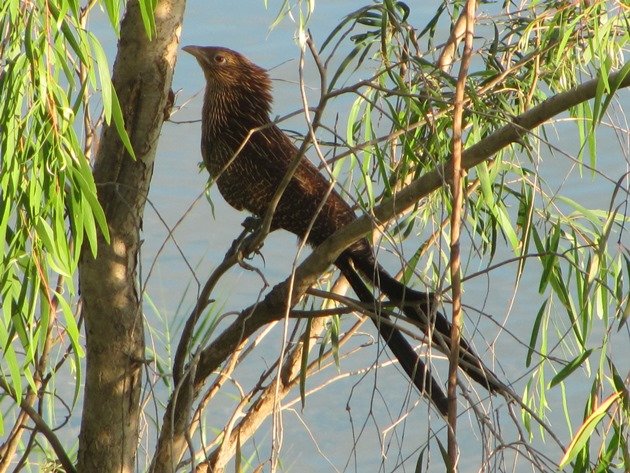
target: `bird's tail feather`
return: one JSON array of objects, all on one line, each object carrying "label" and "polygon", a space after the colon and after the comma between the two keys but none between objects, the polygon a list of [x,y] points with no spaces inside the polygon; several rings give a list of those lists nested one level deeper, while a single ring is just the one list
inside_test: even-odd
[{"label": "bird's tail feather", "polygon": [[[369,254],[363,250],[358,258],[350,257],[357,270],[365,277],[372,281],[407,317],[417,322],[424,333],[430,337],[432,343],[448,355],[450,351],[450,340],[451,324],[445,316],[435,309],[435,299],[432,293],[416,291],[408,287],[388,274],[376,261],[370,250]],[[490,392],[501,392],[505,387],[488,367],[486,367],[467,341],[461,337],[460,342],[460,368],[470,377]]]},{"label": "bird's tail feather", "polygon": [[[443,416],[447,417],[448,407],[448,401],[440,386],[431,374],[430,370],[404,337],[399,330],[387,323],[380,323],[378,319],[372,318],[380,334],[398,361],[420,392],[428,398]],[[359,299],[365,304],[375,304],[375,300],[371,292],[347,259],[339,259],[337,265],[350,284]],[[380,317],[389,319],[388,315],[380,313]]]}]

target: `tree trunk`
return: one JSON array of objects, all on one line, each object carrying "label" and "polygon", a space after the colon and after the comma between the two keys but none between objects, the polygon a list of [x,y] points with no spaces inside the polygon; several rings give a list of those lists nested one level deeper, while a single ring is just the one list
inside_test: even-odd
[{"label": "tree trunk", "polygon": [[135,458],[138,441],[139,404],[144,346],[144,332],[142,312],[142,298],[137,285],[137,261],[143,212],[149,188],[158,139],[165,116],[170,108],[169,95],[183,15],[185,0],[159,0],[155,12],[156,32],[152,41],[147,38],[137,0],[130,0],[121,27],[121,33],[113,74],[113,82],[119,98],[127,131],[136,156],[134,161],[126,151],[113,124],[104,127],[94,167],[94,173],[99,198],[108,222],[110,237],[109,243],[100,237],[97,257],[93,259],[88,248],[84,249],[79,269],[80,285],[85,321],[87,362],[82,420],[79,441],[78,468],[79,472],[130,472],[135,470]]}]

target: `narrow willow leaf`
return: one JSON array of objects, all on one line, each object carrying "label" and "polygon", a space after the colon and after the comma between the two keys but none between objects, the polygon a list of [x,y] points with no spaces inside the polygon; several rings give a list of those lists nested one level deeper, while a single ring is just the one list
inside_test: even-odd
[{"label": "narrow willow leaf", "polygon": [[[321,51],[323,52],[328,45],[347,24],[354,21],[357,21],[357,18],[361,16],[361,12],[369,10],[372,7],[364,7],[357,11],[346,16],[339,24],[335,26],[331,32],[326,38],[322,44]],[[283,0],[286,2],[289,0]]]},{"label": "narrow willow leaf", "polygon": [[110,123],[112,115],[113,101],[113,88],[110,76],[108,63],[106,55],[100,43],[96,37],[89,33],[88,34],[92,51],[95,57],[94,61],[97,67],[99,80],[100,82],[104,117],[106,122]]},{"label": "narrow willow leaf", "polygon": [[540,330],[541,323],[546,309],[548,300],[545,300],[539,310],[533,325],[526,357],[526,367],[530,367],[533,355],[536,349],[537,340]]},{"label": "narrow willow leaf", "polygon": [[556,255],[559,238],[559,227],[554,224],[554,231],[549,239],[544,243],[535,227],[532,227],[534,240],[536,241],[538,252],[544,254],[540,257],[543,264],[543,271],[540,280],[538,291],[542,294],[549,284],[551,279],[550,277],[557,262],[557,257]]},{"label": "narrow willow leaf", "polygon": [[43,218],[40,217],[36,219],[35,226],[37,230],[37,235],[42,241],[46,249],[53,254],[56,254],[55,247],[55,239],[53,231],[49,223]]},{"label": "narrow willow leaf", "polygon": [[[531,439],[532,432],[531,427],[531,418],[532,416],[529,411],[525,409],[521,409],[521,418],[523,422],[524,426],[526,430],[529,434]],[[532,403],[530,401],[530,384],[532,381],[530,380],[526,385],[523,393],[522,398],[527,405],[531,408]]]},{"label": "narrow willow leaf", "polygon": [[45,253],[46,261],[50,268],[53,271],[68,278],[73,277],[67,270],[63,262],[58,259],[54,254],[47,251]]},{"label": "narrow willow leaf", "polygon": [[454,470],[450,463],[450,459],[447,450],[442,443],[438,437],[436,437],[436,440],[438,444],[439,449],[444,465],[444,471],[452,471]]},{"label": "narrow willow leaf", "polygon": [[11,207],[8,202],[4,199],[0,199],[0,261],[2,261],[5,255],[7,249],[5,244],[3,243],[7,241],[7,231],[9,224],[9,218],[11,214]]},{"label": "narrow willow leaf", "polygon": [[[600,71],[596,88],[596,92],[595,97],[593,101],[593,110],[592,117],[601,117],[601,108],[603,104],[603,100],[604,94],[608,92],[610,89],[608,82],[608,73],[601,74],[602,71]],[[597,124],[597,120],[593,120],[591,123],[591,130],[595,130]],[[606,67],[602,63],[602,68]]]},{"label": "narrow willow leaf", "polygon": [[579,203],[569,198],[564,196],[558,195],[557,199],[565,203],[575,209],[579,215],[586,218],[598,228],[601,227],[602,223],[599,214],[585,207]]},{"label": "narrow willow leaf", "polygon": [[[77,222],[81,222],[81,228],[76,228],[80,235],[84,235],[87,237],[92,255],[95,256],[97,255],[98,246],[97,229],[94,217],[93,211],[87,199],[84,195],[81,195],[81,204],[77,207],[80,211],[79,215],[77,215]],[[78,240],[76,243],[77,248],[81,247]]]},{"label": "narrow willow leaf", "polygon": [[302,409],[304,409],[305,405],[305,400],[306,384],[308,364],[309,355],[310,347],[310,337],[312,326],[312,318],[308,317],[306,322],[306,326],[302,342],[302,352],[301,357],[299,386]]},{"label": "narrow willow leaf", "polygon": [[114,89],[112,87],[112,116],[117,130],[120,138],[132,159],[136,159],[136,157],[124,124],[124,120],[117,95]]},{"label": "narrow willow leaf", "polygon": [[601,106],[601,109],[598,116],[595,117],[600,121],[601,121],[609,106],[611,102],[616,96],[615,94],[618,90],[621,83],[626,77],[630,72],[630,61],[625,63],[619,71],[615,81],[610,83],[610,93],[606,97],[604,101]]},{"label": "narrow willow leaf", "polygon": [[80,12],[80,8],[79,1],[77,0],[68,0],[69,6],[72,10],[73,17],[75,18],[79,18]]},{"label": "narrow willow leaf", "polygon": [[3,355],[4,365],[8,368],[11,380],[11,385],[13,389],[16,400],[21,400],[23,392],[22,391],[22,369],[15,353],[13,346],[9,342],[5,335],[7,333],[3,328],[0,335],[0,344],[3,348]]},{"label": "narrow willow leaf", "polygon": [[56,294],[58,303],[65,322],[65,329],[73,349],[72,352],[74,358],[76,371],[75,370],[76,381],[74,384],[75,388],[73,401],[73,405],[76,404],[80,394],[82,376],[80,366],[81,366],[80,359],[85,356],[81,343],[79,330],[76,321],[74,313],[68,303],[62,295]]},{"label": "narrow willow leaf", "polygon": [[579,428],[566,450],[565,454],[560,461],[559,466],[559,470],[568,465],[580,452],[590,438],[592,433],[611,407],[621,396],[621,392],[616,392],[610,396],[588,416]]},{"label": "narrow willow leaf", "polygon": [[318,358],[318,368],[321,368],[321,360],[322,360],[325,353],[326,347],[330,340],[330,328],[331,327],[327,326],[327,330],[325,332],[320,344],[319,343]]},{"label": "narrow willow leaf", "polygon": [[73,178],[78,186],[82,196],[86,199],[90,206],[90,210],[102,233],[106,242],[109,242],[109,233],[107,221],[102,208],[98,200],[92,174],[89,166],[86,160],[81,160],[80,165],[76,168],[74,168]]},{"label": "narrow willow leaf", "polygon": [[84,31],[74,31],[65,21],[61,27],[61,31],[67,43],[72,49],[77,56],[80,62],[91,67],[91,59],[90,61],[88,50],[85,46],[85,42],[82,36]]},{"label": "narrow willow leaf", "polygon": [[[42,297],[41,300],[39,312],[40,316],[39,317],[38,330],[42,335],[36,337],[39,342],[39,344],[32,343],[31,345],[33,345],[40,350],[44,350],[48,340],[47,340],[50,321],[51,309],[50,300],[46,297]],[[35,360],[35,353],[32,359]]]},{"label": "narrow willow leaf", "polygon": [[330,333],[331,346],[333,357],[337,366],[340,366],[339,351],[339,341],[340,325],[340,321],[339,316],[334,316],[329,320],[331,320]]},{"label": "narrow willow leaf", "polygon": [[107,12],[111,27],[112,27],[118,36],[120,32],[119,29],[120,7],[121,5],[121,0],[103,0],[102,4],[103,3]]},{"label": "narrow willow leaf", "polygon": [[582,353],[575,358],[570,362],[561,370],[553,377],[550,383],[549,388],[551,388],[563,381],[565,379],[585,362],[592,353],[592,349],[588,349]]},{"label": "narrow willow leaf", "polygon": [[496,216],[502,230],[506,236],[514,252],[518,254],[519,246],[519,240],[507,214],[506,210],[503,207],[497,206],[495,208],[496,212]]},{"label": "narrow willow leaf", "polygon": [[616,422],[613,425],[614,429],[614,433],[605,450],[605,451],[599,455],[597,467],[594,471],[594,473],[606,473],[611,471],[611,466],[614,460],[614,457],[620,452],[621,442],[620,429]]},{"label": "narrow willow leaf", "polygon": [[588,129],[587,139],[586,143],[588,147],[590,159],[589,163],[592,168],[591,175],[595,175],[596,171],[597,159],[597,149],[595,128],[595,121],[593,117],[597,115],[591,110],[590,106],[587,101],[585,105],[586,119],[592,125]]},{"label": "narrow willow leaf", "polygon": [[57,258],[62,264],[67,274],[71,275],[76,271],[77,262],[73,261],[71,255],[70,244],[66,236],[66,223],[64,217],[63,201],[58,200],[52,219],[53,219],[54,226]]},{"label": "narrow willow leaf", "polygon": [[35,10],[30,10],[26,24],[24,40],[24,48],[26,56],[29,60],[35,60],[35,50],[33,46],[33,37],[32,39],[33,27],[32,23],[35,15]]},{"label": "narrow willow leaf", "polygon": [[359,120],[357,118],[360,112],[361,106],[364,102],[362,98],[357,98],[353,103],[349,111],[348,116],[346,130],[346,140],[349,147],[356,146],[356,142],[354,138],[355,134],[355,127]]},{"label": "narrow willow leaf", "polygon": [[154,13],[156,6],[156,0],[139,0],[139,5],[142,19],[146,34],[149,39],[152,39],[155,33],[156,29]]},{"label": "narrow willow leaf", "polygon": [[435,31],[439,20],[442,15],[448,6],[446,3],[442,3],[437,6],[436,13],[427,23],[423,30],[418,33],[418,37],[422,37],[426,34]]},{"label": "narrow willow leaf", "polygon": [[522,198],[520,199],[518,224],[521,229],[521,234],[520,245],[522,258],[518,261],[517,277],[520,279],[525,269],[526,264],[528,260],[527,255],[529,251],[532,235],[533,230],[534,232],[533,218],[535,209],[534,208],[534,198],[532,189],[529,186],[523,185],[522,190]]},{"label": "narrow willow leaf", "polygon": [[[289,0],[284,0],[278,11],[277,15],[272,23],[269,27],[269,31],[271,31],[284,19],[286,15],[290,13],[290,8]],[[265,7],[268,8],[267,2],[265,0]]]},{"label": "narrow willow leaf", "polygon": [[569,432],[573,431],[571,419],[572,414],[573,410],[569,408],[570,398],[571,397],[567,396],[565,384],[561,383],[560,386],[561,393],[560,397],[562,401],[562,407],[563,413],[567,427]]},{"label": "narrow willow leaf", "polygon": [[352,50],[343,60],[335,72],[329,84],[329,91],[332,91],[337,81],[346,69],[350,63],[354,58],[354,57],[364,48],[360,45],[352,49]]},{"label": "narrow willow leaf", "polygon": [[492,191],[492,186],[487,164],[485,161],[475,168],[477,175],[479,179],[484,203],[492,212],[494,210],[494,206],[495,200],[494,195]]}]

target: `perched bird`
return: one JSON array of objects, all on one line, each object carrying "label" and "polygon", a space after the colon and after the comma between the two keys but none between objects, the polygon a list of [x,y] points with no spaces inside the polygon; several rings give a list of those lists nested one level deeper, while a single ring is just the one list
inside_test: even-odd
[{"label": "perched bird", "polygon": [[[267,72],[236,51],[221,47],[186,46],[182,49],[195,57],[204,73],[206,85],[202,114],[202,134],[201,149],[204,163],[226,201],[233,207],[262,217],[298,151],[288,136],[271,121],[269,115],[272,103],[271,82]],[[272,230],[281,228],[292,232],[312,246],[319,245],[336,231],[353,221],[356,217],[352,209],[336,191],[329,192],[330,183],[307,158],[302,158],[274,213],[271,226]],[[345,250],[335,262],[361,301],[372,304],[375,300],[365,281],[379,289],[408,317],[417,321],[426,333],[433,332],[433,341],[442,340],[441,350],[449,350],[450,322],[440,313],[433,310],[434,298],[432,294],[417,291],[407,287],[392,277],[377,263],[370,243],[363,238]],[[417,388],[429,398],[442,415],[447,416],[447,398],[423,362],[400,332],[389,324],[374,320],[379,332]],[[491,392],[499,390],[501,385],[474,353],[468,343],[462,339],[460,346],[460,367],[472,378]]]}]

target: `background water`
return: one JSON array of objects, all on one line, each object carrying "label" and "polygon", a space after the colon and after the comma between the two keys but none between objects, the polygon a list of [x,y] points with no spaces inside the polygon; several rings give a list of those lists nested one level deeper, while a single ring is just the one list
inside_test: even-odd
[{"label": "background water", "polygon": [[[297,405],[283,414],[284,440],[281,456],[288,471],[392,471],[410,456],[411,460],[400,469],[411,470],[428,436],[436,434],[445,446],[447,440],[442,421],[430,412],[399,370],[392,366],[370,372],[365,378],[355,375],[334,383],[308,399],[304,411]],[[199,172],[200,123],[165,124],[161,138],[150,196],[152,208],[147,207],[144,223],[142,258],[142,276],[155,307],[147,306],[147,317],[154,326],[176,331],[194,300],[195,278],[202,282],[223,257],[239,230],[245,215],[228,207],[214,188],[211,192],[212,207],[204,197],[195,203],[207,180],[206,172]],[[213,1],[189,1],[182,37],[182,45],[222,45],[242,52],[256,63],[272,70],[275,97],[274,114],[283,115],[301,107],[297,79],[299,51],[293,39],[294,27],[288,20],[268,31],[280,2],[274,2],[266,11],[262,1]],[[513,264],[467,283],[464,303],[493,316],[476,318],[475,311],[470,311],[469,327],[478,322],[479,331],[469,335],[487,360],[501,360],[494,368],[521,393],[524,385],[520,379],[528,373],[524,363],[525,345],[540,302],[537,274],[530,274],[516,287]],[[576,180],[577,173],[568,159],[548,154],[540,167],[550,187],[559,186],[567,179],[577,184],[563,186],[563,193],[592,206],[608,206],[614,186],[603,179]],[[178,93],[177,104],[187,104],[171,119],[177,122],[199,119],[204,85],[203,75],[191,55],[180,54],[173,86]],[[213,296],[224,304],[222,311],[239,310],[255,302],[261,288],[259,276],[236,268],[223,280]],[[267,239],[263,251],[265,262],[254,260],[272,285],[286,278],[297,249],[295,236],[278,231]],[[329,32],[344,15],[363,4],[355,1],[318,1],[310,27],[316,43],[321,44]],[[256,383],[260,374],[280,351],[280,326],[236,374],[245,389]],[[461,471],[478,471],[483,457],[476,420],[465,413],[460,422],[460,443],[464,460]],[[627,141],[624,152],[610,131],[604,131],[600,143],[600,165],[612,176],[619,176],[628,170]],[[308,381],[311,388],[327,378],[365,366],[377,357],[375,346]],[[207,429],[221,428],[237,390],[229,387],[207,421]],[[557,127],[557,146],[570,154],[577,151],[575,126],[563,123]],[[590,383],[572,386],[567,394],[574,423],[582,416],[582,403]],[[569,435],[562,419],[559,389],[547,393],[555,410],[550,421],[565,443]],[[255,439],[264,459],[271,440],[268,424]],[[427,2],[423,7],[412,5],[414,15],[427,19],[439,3]],[[436,443],[432,442],[430,471],[443,471]],[[508,420],[501,424],[506,443],[516,438]],[[558,459],[558,450],[536,439],[532,443]],[[393,433],[382,433],[406,411],[410,413]],[[304,132],[303,118],[297,117],[284,126]],[[312,99],[316,98],[318,82],[313,73],[308,82]],[[183,217],[173,236],[179,249],[168,238],[168,231]],[[497,336],[492,355],[483,348]],[[397,262],[393,256],[383,264],[395,270]],[[363,341],[374,335],[372,328],[366,326]],[[445,374],[447,365],[438,362],[437,367]],[[498,325],[505,323],[508,332],[500,332]],[[624,93],[622,102],[628,106],[628,93]],[[181,300],[188,284],[192,290]],[[482,266],[466,268],[470,274]]]}]

